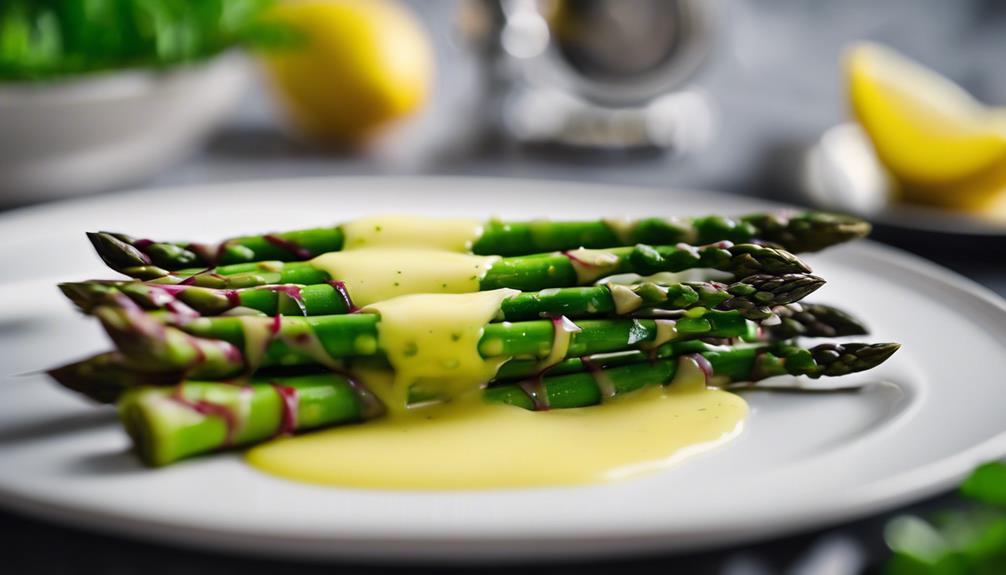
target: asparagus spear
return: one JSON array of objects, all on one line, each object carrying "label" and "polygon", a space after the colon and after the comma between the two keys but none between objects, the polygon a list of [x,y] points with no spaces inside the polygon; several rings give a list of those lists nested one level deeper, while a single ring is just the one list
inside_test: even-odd
[{"label": "asparagus spear", "polygon": [[[107,404],[115,403],[129,390],[145,386],[173,387],[185,381],[190,375],[183,371],[166,371],[139,361],[134,360],[116,351],[97,354],[86,359],[48,370],[47,374],[57,383],[98,403]],[[375,417],[383,413],[386,409],[376,397],[353,380],[347,370],[334,366],[326,367],[311,365],[276,368],[268,368],[258,371],[253,378],[219,378],[212,383],[225,383],[229,385],[241,386],[251,381],[284,381],[289,378],[322,374],[339,376],[347,380],[349,385],[355,388],[361,415],[366,418]],[[391,368],[376,359],[374,364]]]},{"label": "asparagus spear", "polygon": [[[550,408],[564,408],[591,405],[601,401],[603,391],[598,387],[599,371],[609,376],[621,368],[634,368],[632,372],[641,376],[635,386],[619,386],[619,381],[611,377],[615,394],[631,391],[644,385],[669,381],[645,370],[646,366],[675,364],[674,358],[698,355],[709,361],[711,383],[718,385],[759,381],[773,377],[789,375],[814,378],[842,376],[872,369],[885,361],[901,347],[895,343],[867,344],[863,343],[822,344],[809,349],[786,343],[756,346],[713,346],[699,342],[681,342],[662,347],[656,360],[640,352],[627,352],[600,358],[573,358],[556,366],[540,379],[541,401]],[[535,375],[521,374],[519,363],[506,372],[501,369],[495,384],[486,390],[488,398],[506,398],[505,402],[529,409],[535,408],[535,402],[525,387],[515,382]]]},{"label": "asparagus spear", "polygon": [[[608,365],[617,365],[693,353],[709,353],[729,347],[765,348],[775,350],[776,355],[785,355],[787,351],[799,349],[791,340],[796,337],[827,337],[865,335],[868,331],[863,324],[846,312],[828,305],[796,303],[773,308],[774,312],[785,319],[774,325],[768,326],[761,324],[755,336],[743,338],[703,338],[671,342],[654,349],[644,351],[633,350],[603,354]],[[527,360],[513,360],[501,366],[497,376],[498,381],[532,377],[540,371],[539,362]],[[549,374],[564,374],[583,370],[580,358],[569,358],[548,368]],[[862,344],[848,344],[854,347]],[[822,345],[820,349],[828,349]]]},{"label": "asparagus spear", "polygon": [[[542,252],[636,244],[712,243],[720,241],[749,242],[756,240],[773,243],[793,252],[817,251],[831,245],[866,236],[871,228],[868,223],[852,217],[816,212],[752,214],[735,219],[713,216],[684,219],[647,218],[633,222],[618,223],[600,220],[579,222],[487,222],[481,237],[474,243],[472,250],[475,254],[513,256]],[[207,267],[269,260],[292,261],[306,260],[315,255],[342,249],[344,238],[340,225],[272,234],[237,237],[212,245],[189,242],[158,242],[111,232],[88,233],[89,238],[101,257],[114,269],[151,264],[169,271],[190,267]]]},{"label": "asparagus spear", "polygon": [[[883,362],[899,348],[900,344],[826,343],[808,349],[787,341],[764,341],[747,344],[722,345],[703,340],[687,340],[664,344],[658,348],[646,351],[632,350],[588,356],[588,364],[592,361],[604,366],[619,366],[696,353],[711,357],[723,357],[734,366],[735,381],[749,381],[740,377],[742,366],[753,367],[759,365],[762,372],[751,372],[754,381],[778,375],[799,375],[817,378],[824,376],[839,376],[870,369]],[[510,382],[541,376],[541,370],[537,363],[529,360],[513,360],[500,367],[494,382]],[[573,357],[547,368],[547,375],[562,375],[587,370],[582,357]]]},{"label": "asparagus spear", "polygon": [[[733,244],[729,242],[697,246],[682,244],[667,246],[651,246],[643,244],[599,250],[579,250],[503,258],[493,263],[480,282],[480,289],[488,290],[506,287],[527,291],[594,283],[598,279],[615,274],[632,273],[651,275],[661,272],[678,272],[690,269],[706,268],[730,272],[739,278],[760,274],[778,275],[792,273],[810,273],[810,268],[795,256],[784,250],[753,244]],[[117,271],[136,278],[163,284],[177,284],[234,289],[277,284],[313,285],[337,280],[308,261],[292,262],[271,261],[230,265],[209,269],[189,269],[172,272],[150,264],[134,261],[135,265],[113,266]]]},{"label": "asparagus spear", "polygon": [[[119,403],[119,412],[142,460],[149,465],[162,466],[186,457],[234,446],[252,444],[280,434],[363,419],[356,392],[344,375],[323,374],[267,380],[256,379],[246,386],[223,383],[188,381],[174,388],[145,386],[129,390]],[[881,363],[897,350],[897,344],[851,344],[844,346],[825,345],[809,349],[782,346],[765,348],[728,348],[684,356],[705,366],[710,380],[723,383],[758,380],[777,375],[807,375],[814,377],[842,374],[869,369]],[[681,361],[674,357],[649,362],[609,363],[599,360],[590,368],[560,375],[548,375],[540,378],[541,397],[532,398],[523,386],[508,382],[484,390],[485,401],[510,404],[527,409],[583,407],[599,403],[607,395],[627,393],[648,385],[672,383]]]},{"label": "asparagus spear", "polygon": [[[821,286],[825,281],[810,274],[788,274],[780,276],[760,275],[750,276],[729,285],[712,282],[687,282],[668,284],[645,282],[629,286],[602,285],[572,288],[554,288],[542,291],[523,293],[503,301],[501,311],[505,320],[517,321],[562,315],[572,318],[605,315],[623,315],[645,307],[654,307],[667,310],[685,310],[698,307],[740,310],[748,319],[764,319],[772,315],[771,307],[798,301]],[[332,315],[351,312],[353,305],[343,287],[334,284],[261,286],[236,290],[228,290],[190,286],[163,286],[134,281],[90,281],[58,285],[64,294],[86,311],[114,301],[115,294],[123,294],[147,310],[166,310],[191,315],[218,315],[241,306],[268,315]]]},{"label": "asparagus spear", "polygon": [[[378,316],[374,314],[357,314],[307,317],[215,317],[194,319],[178,325],[166,325],[175,318],[147,314],[125,297],[122,305],[98,307],[94,312],[120,352],[132,362],[148,366],[148,371],[181,372],[196,378],[225,378],[253,372],[260,367],[300,365],[334,365],[341,358],[374,356],[382,353],[378,346]],[[571,334],[566,356],[616,351],[654,342],[658,337],[680,339],[699,337],[754,337],[758,328],[736,311],[707,311],[670,320],[630,319],[606,320],[581,320],[576,326],[581,330]],[[488,324],[479,342],[479,353],[486,357],[511,356],[545,357],[550,353],[558,326],[556,321],[539,320]]]}]

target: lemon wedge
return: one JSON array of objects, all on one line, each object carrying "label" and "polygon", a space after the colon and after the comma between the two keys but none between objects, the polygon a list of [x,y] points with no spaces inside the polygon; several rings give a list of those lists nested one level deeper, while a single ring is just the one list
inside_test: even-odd
[{"label": "lemon wedge", "polygon": [[268,19],[285,24],[300,32],[304,39],[302,45],[266,53],[263,58],[276,95],[293,126],[311,139],[336,146],[351,146],[361,143],[386,126],[416,111],[426,100],[432,79],[434,64],[433,49],[423,26],[407,8],[392,0],[287,0],[277,4],[267,15]]},{"label": "lemon wedge", "polygon": [[[963,180],[972,180],[981,173],[1006,162],[1006,113],[984,106],[953,82],[890,49],[871,43],[859,43],[847,50],[844,60],[850,98],[854,114],[872,141],[880,160],[909,191],[915,187],[941,189]],[[984,187],[966,186],[969,191]]]}]

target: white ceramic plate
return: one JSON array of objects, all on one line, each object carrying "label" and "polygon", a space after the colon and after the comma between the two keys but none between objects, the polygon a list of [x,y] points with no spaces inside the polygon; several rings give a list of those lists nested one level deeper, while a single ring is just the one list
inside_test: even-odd
[{"label": "white ceramic plate", "polygon": [[807,258],[830,282],[814,299],[839,303],[869,320],[875,341],[899,340],[905,347],[882,367],[849,380],[876,383],[860,394],[823,396],[753,394],[746,432],[725,447],[669,471],[626,481],[586,487],[437,493],[353,490],[302,485],[263,475],[244,464],[238,454],[213,456],[153,471],[140,467],[127,451],[127,441],[109,409],[97,408],[35,375],[19,375],[103,349],[107,344],[95,325],[71,311],[51,284],[56,280],[108,275],[90,251],[82,232],[102,228],[163,238],[186,237],[208,240],[229,234],[323,224],[373,212],[496,215],[514,218],[735,213],[774,207],[763,203],[706,193],[510,180],[438,179],[332,179],[199,187],[111,196],[11,213],[0,219],[0,291],[0,479],[0,504],[29,513],[124,534],[244,552],[387,560],[588,557],[636,552],[691,549],[771,536],[876,512],[949,487],[980,461],[1006,453],[1006,384],[1006,307],[997,297],[935,266],[878,245],[859,243]]}]

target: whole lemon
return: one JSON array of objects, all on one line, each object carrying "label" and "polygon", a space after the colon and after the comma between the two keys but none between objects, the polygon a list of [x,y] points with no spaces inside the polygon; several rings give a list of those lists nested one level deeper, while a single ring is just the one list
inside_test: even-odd
[{"label": "whole lemon", "polygon": [[388,124],[417,110],[425,101],[429,92],[434,68],[433,49],[422,25],[408,9],[392,0],[289,0],[280,3],[269,11],[267,18],[295,30],[300,40],[293,46],[268,52],[263,57],[277,97],[294,127],[310,138],[330,145],[348,146],[360,143]]}]

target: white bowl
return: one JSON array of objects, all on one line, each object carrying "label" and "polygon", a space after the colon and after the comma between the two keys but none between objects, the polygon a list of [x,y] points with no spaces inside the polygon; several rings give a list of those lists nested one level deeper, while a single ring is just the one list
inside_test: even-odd
[{"label": "white bowl", "polygon": [[43,83],[0,84],[0,204],[23,203],[114,188],[141,181],[174,164],[194,150],[230,114],[250,77],[247,64],[241,54],[229,53],[203,63],[164,70],[136,70],[102,73]]}]

